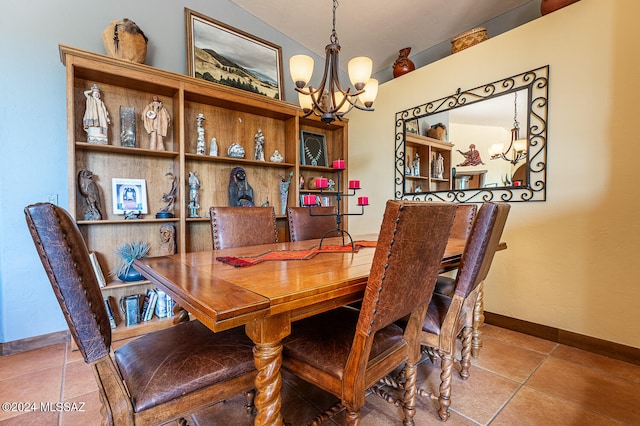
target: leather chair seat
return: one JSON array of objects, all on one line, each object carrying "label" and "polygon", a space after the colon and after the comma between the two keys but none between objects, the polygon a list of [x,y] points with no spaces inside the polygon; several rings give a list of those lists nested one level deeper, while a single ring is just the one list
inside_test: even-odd
[{"label": "leather chair seat", "polygon": [[454,278],[439,275],[437,279],[435,287],[434,292],[435,293],[452,297],[455,292],[455,286],[456,282]]},{"label": "leather chair seat", "polygon": [[[297,322],[292,325],[292,333],[283,342],[284,348],[283,355],[291,360],[296,360],[322,371],[342,380],[346,363],[353,344],[356,327],[360,313],[358,310],[347,307],[342,307],[322,314],[313,316]],[[404,330],[395,324],[391,324],[376,333],[374,339],[369,359],[373,359],[394,346],[407,344],[403,337]]]},{"label": "leather chair seat", "polygon": [[[241,327],[214,334],[198,321],[189,321],[139,338],[132,341],[114,352],[116,362],[129,391],[136,412],[140,412],[197,390],[255,371],[252,350],[253,344]],[[203,346],[203,341],[211,343]]]},{"label": "leather chair seat", "polygon": [[[451,305],[453,298],[443,295],[434,293],[430,302],[422,328],[423,331],[429,333],[439,336],[443,327],[444,322]],[[456,327],[460,331],[464,325],[464,318],[467,312],[464,306],[461,310],[460,319]]]}]

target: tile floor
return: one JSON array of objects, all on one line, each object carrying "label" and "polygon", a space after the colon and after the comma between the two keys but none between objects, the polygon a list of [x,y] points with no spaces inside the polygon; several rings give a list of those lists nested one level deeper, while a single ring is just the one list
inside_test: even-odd
[{"label": "tile floor", "polygon": [[[471,377],[465,382],[454,372],[450,425],[640,425],[640,367],[486,324],[483,329],[484,346],[478,358],[472,361]],[[83,406],[81,412],[67,412],[38,411],[27,413],[0,411],[0,425],[99,425],[101,420],[99,399],[93,375],[78,352],[72,352],[68,345],[62,344],[0,358],[0,402],[32,402],[39,408],[42,403],[61,401]],[[329,407],[335,398],[285,373],[283,389],[283,416],[292,425],[306,425],[320,410]],[[244,400],[242,396],[212,406],[193,415],[192,422],[197,425],[249,425],[253,422],[242,406]],[[397,409],[371,393],[362,414],[362,425],[380,425],[401,424]],[[419,366],[419,384],[429,390],[437,390],[440,369],[426,358]],[[436,406],[430,400],[419,398],[415,425],[444,425],[437,419]],[[345,425],[343,413],[338,413],[324,425]]]}]

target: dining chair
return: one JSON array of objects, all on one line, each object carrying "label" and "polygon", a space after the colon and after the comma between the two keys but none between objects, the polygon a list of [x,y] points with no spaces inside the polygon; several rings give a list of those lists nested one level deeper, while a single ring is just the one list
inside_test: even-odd
[{"label": "dining chair", "polygon": [[[335,206],[323,207],[288,207],[287,212],[290,242],[314,239],[319,239],[325,236],[329,237],[341,235],[336,232],[328,232],[337,229],[336,217],[337,209]],[[313,217],[312,214],[318,214]]]},{"label": "dining chair", "polygon": [[[471,229],[477,213],[477,208],[475,204],[460,204],[458,208],[452,229],[452,236],[458,238],[463,238],[468,239]],[[478,291],[478,296],[472,313],[468,313],[473,317],[473,325],[471,353],[473,357],[477,358],[482,345],[480,328],[484,321],[484,308],[483,303],[484,281],[479,284]],[[455,277],[448,274],[440,274],[437,279],[434,291],[434,293],[441,294],[451,297],[453,297],[455,290]]]},{"label": "dining chair", "polygon": [[451,391],[451,376],[457,337],[461,336],[462,343],[460,376],[464,379],[469,377],[471,343],[471,336],[474,318],[473,313],[477,298],[480,283],[486,278],[503,231],[510,208],[508,203],[483,203],[476,217],[461,259],[455,282],[453,296],[434,293],[428,308],[419,338],[422,346],[427,347],[441,359],[441,367],[439,392],[437,396],[422,389],[418,390],[420,395],[430,397],[439,401],[438,415],[443,420],[448,420]]},{"label": "dining chair", "polygon": [[[412,425],[415,413],[416,391],[416,363],[420,358],[420,348],[417,338],[434,285],[455,213],[455,205],[448,203],[432,203],[392,200],[387,202],[361,308],[342,307],[292,323],[292,332],[283,342],[283,368],[304,380],[338,397],[340,406],[346,407],[347,425],[359,425],[360,411],[365,404],[366,390],[391,371],[404,364],[406,382],[401,404],[403,408],[404,424]],[[316,416],[313,424],[319,424],[338,410],[337,405]],[[405,330],[394,323],[399,319],[411,315]]]},{"label": "dining chair", "polygon": [[275,215],[273,207],[210,207],[210,218],[213,248],[214,250],[263,244],[277,243],[278,239]]},{"label": "dining chair", "polygon": [[92,268],[86,244],[75,222],[64,209],[49,203],[38,203],[24,208],[28,226],[39,256],[75,342],[86,363],[92,368],[103,407],[103,425],[156,424],[177,421],[182,425],[189,413],[252,389],[257,372],[254,366],[252,350],[253,344],[240,327],[219,333],[213,333],[198,321],[189,321],[145,335],[130,342],[111,353],[111,330],[102,294]]}]

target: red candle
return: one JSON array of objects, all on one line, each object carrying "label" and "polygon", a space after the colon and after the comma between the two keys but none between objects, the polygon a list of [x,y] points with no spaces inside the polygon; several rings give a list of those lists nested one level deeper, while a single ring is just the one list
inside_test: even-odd
[{"label": "red candle", "polygon": [[315,182],[316,184],[316,188],[320,189],[324,189],[328,188],[328,180],[327,178],[319,177],[321,178],[316,178]]},{"label": "red candle", "polygon": [[358,180],[349,180],[349,181],[348,185],[349,189],[360,189],[360,181]]},{"label": "red candle", "polygon": [[362,196],[364,197],[358,197],[358,200],[357,205],[364,206],[369,205],[368,198],[367,196]]},{"label": "red candle", "polygon": [[315,205],[316,203],[316,196],[314,195],[305,195],[303,198],[303,202],[305,206],[311,205]]},{"label": "red candle", "polygon": [[333,160],[333,168],[335,169],[339,169],[341,170],[345,168],[345,164],[344,160],[337,159],[339,160]]}]

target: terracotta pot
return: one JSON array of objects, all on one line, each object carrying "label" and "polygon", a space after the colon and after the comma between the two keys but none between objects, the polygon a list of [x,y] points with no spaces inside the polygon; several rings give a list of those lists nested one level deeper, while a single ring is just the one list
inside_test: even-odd
[{"label": "terracotta pot", "polygon": [[541,13],[543,16],[547,14],[569,5],[580,0],[542,0],[540,8]]},{"label": "terracotta pot", "polygon": [[401,76],[415,70],[415,66],[413,62],[408,58],[411,48],[407,47],[400,50],[399,52],[399,56],[394,63],[393,74],[394,78]]}]

